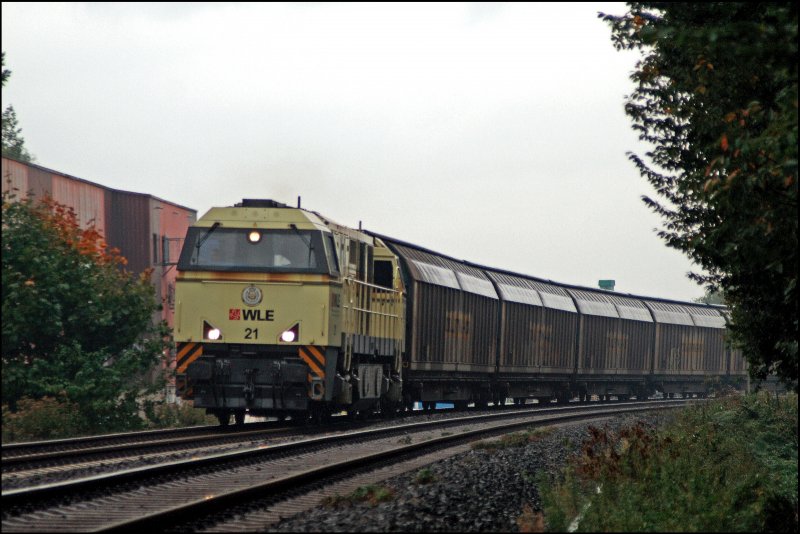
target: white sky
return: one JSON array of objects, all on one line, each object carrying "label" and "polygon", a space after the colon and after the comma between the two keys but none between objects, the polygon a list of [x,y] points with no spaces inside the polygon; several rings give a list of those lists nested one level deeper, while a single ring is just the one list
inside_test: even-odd
[{"label": "white sky", "polygon": [[342,224],[366,228],[461,259],[566,283],[595,287],[599,279],[616,279],[616,291],[683,300],[701,297],[703,290],[685,276],[694,266],[680,252],[668,248],[654,232],[662,223],[639,199],[654,192],[626,157],[626,151],[645,152],[622,109],[637,55],[613,49],[609,28],[596,13],[624,14],[624,3],[264,4],[232,4],[2,3],[2,49],[12,74],[3,91],[3,107],[14,105],[26,144],[37,164],[114,188],[150,194],[204,212],[211,207],[232,205],[244,198],[269,198],[315,210]]}]

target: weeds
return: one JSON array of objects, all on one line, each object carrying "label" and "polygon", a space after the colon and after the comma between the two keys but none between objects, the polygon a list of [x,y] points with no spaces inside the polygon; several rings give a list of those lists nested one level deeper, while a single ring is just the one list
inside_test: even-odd
[{"label": "weeds", "polygon": [[543,514],[540,512],[535,512],[530,504],[525,504],[521,515],[517,518],[516,523],[520,532],[526,533],[543,532],[545,531],[545,526]]},{"label": "weeds", "polygon": [[322,505],[331,508],[339,508],[352,505],[363,502],[375,507],[377,504],[393,499],[394,493],[391,489],[384,486],[369,485],[358,488],[349,495],[345,496],[338,495],[326,497],[322,500]]},{"label": "weeds", "polygon": [[432,482],[436,480],[436,478],[432,471],[428,468],[424,468],[417,472],[414,481],[417,485],[421,484],[427,484]]},{"label": "weeds", "polygon": [[729,397],[683,410],[663,431],[641,424],[614,432],[606,428],[593,428],[579,455],[572,461],[560,480],[540,483],[548,529],[561,531],[573,525],[582,531],[796,531],[798,526],[797,505],[797,395],[776,399],[763,394],[743,397]]},{"label": "weeds", "polygon": [[553,427],[545,427],[543,428],[531,428],[523,432],[508,434],[501,436],[498,440],[476,442],[471,444],[472,450],[484,450],[492,452],[497,450],[515,447],[521,447],[531,443],[539,441],[549,434],[553,432]]}]

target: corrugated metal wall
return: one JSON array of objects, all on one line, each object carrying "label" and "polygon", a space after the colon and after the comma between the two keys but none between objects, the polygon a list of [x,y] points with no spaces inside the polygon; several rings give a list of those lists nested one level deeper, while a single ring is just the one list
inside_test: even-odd
[{"label": "corrugated metal wall", "polygon": [[643,375],[649,370],[652,354],[654,327],[652,316],[641,301],[598,291],[569,289],[569,293],[573,296],[581,312],[581,333],[579,346],[578,369],[579,373],[606,375],[625,374],[634,374]]},{"label": "corrugated metal wall", "polygon": [[496,283],[503,298],[502,335],[499,363],[499,371],[504,374],[541,373],[568,374],[574,371],[578,316],[572,300],[563,288],[507,273],[486,271],[490,278]]},{"label": "corrugated metal wall", "polygon": [[196,219],[196,211],[146,194],[120,191],[33,164],[26,163],[2,157],[3,191],[16,188],[19,198],[32,194],[40,198],[47,196],[74,209],[79,221],[84,228],[92,223],[104,236],[109,247],[117,247],[128,262],[127,269],[138,274],[149,268],[153,269],[152,279],[158,298],[164,306],[157,319],[165,319],[171,326],[173,314],[169,301],[170,293],[174,288],[176,269],[162,265],[165,239],[169,245],[173,262],[177,260],[179,248],[188,228]]},{"label": "corrugated metal wall", "polygon": [[729,365],[729,374],[735,376],[746,376],[748,373],[748,369],[747,362],[741,350],[739,349],[729,350],[729,356],[730,360]]},{"label": "corrugated metal wall", "polygon": [[497,349],[499,301],[493,286],[482,271],[443,256],[382,237],[392,250],[402,258],[411,277],[413,286],[410,290],[414,297],[409,320],[408,361],[411,370],[441,371],[494,372]]},{"label": "corrugated metal wall", "polygon": [[648,307],[652,310],[657,322],[656,347],[656,355],[654,363],[654,373],[668,375],[700,375],[708,373],[726,374],[728,365],[725,358],[725,318],[716,310],[703,307],[660,302],[646,301]]}]

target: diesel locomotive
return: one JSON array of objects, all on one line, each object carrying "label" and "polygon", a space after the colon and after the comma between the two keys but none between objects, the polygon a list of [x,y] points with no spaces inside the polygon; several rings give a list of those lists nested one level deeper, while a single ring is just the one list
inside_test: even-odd
[{"label": "diesel locomotive", "polygon": [[720,384],[741,385],[747,374],[742,355],[726,346],[725,309],[572,286],[473,264],[382,235],[342,226],[315,212],[270,200],[246,199],[232,207],[212,208],[188,230],[177,267],[175,323],[176,383],[181,397],[217,416],[221,424],[242,423],[246,414],[319,421],[336,412],[392,414],[420,402],[428,408],[437,402],[482,406],[536,398],[540,401],[639,396],[655,393],[704,395]]}]

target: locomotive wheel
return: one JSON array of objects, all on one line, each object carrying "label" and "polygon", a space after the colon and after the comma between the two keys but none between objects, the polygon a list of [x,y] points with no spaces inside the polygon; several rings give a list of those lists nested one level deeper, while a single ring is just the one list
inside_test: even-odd
[{"label": "locomotive wheel", "polygon": [[397,415],[398,411],[398,404],[394,402],[381,398],[380,403],[380,414],[382,418],[393,418]]},{"label": "locomotive wheel", "polygon": [[306,426],[309,422],[309,410],[303,411],[294,411],[289,414],[290,420],[290,424],[293,426]]},{"label": "locomotive wheel", "polygon": [[[240,426],[244,425],[246,413],[244,410],[237,410],[234,414],[234,418],[236,426]],[[228,418],[229,420],[229,415]]]},{"label": "locomotive wheel", "polygon": [[221,412],[217,412],[215,415],[217,418],[221,427],[226,427],[229,425],[230,421],[230,412],[228,411],[223,411]]}]

